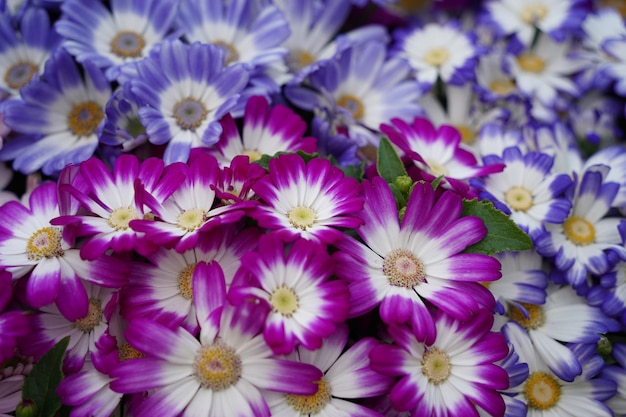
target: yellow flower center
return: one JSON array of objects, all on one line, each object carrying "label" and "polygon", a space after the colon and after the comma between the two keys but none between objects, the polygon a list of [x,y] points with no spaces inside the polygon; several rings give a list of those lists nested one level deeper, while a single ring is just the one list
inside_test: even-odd
[{"label": "yellow flower center", "polygon": [[534,24],[540,21],[547,16],[548,10],[544,5],[538,4],[533,4],[524,7],[521,11],[519,16],[521,20],[528,24]]},{"label": "yellow flower center", "polygon": [[285,394],[289,406],[290,406],[301,415],[315,415],[322,411],[331,400],[331,388],[327,381],[323,378],[316,382],[318,389],[316,393],[311,395],[305,395]]},{"label": "yellow flower center", "polygon": [[4,80],[7,86],[10,88],[17,90],[19,89],[28,83],[38,71],[38,66],[30,62],[24,61],[19,61],[8,68],[5,73]]},{"label": "yellow flower center", "polygon": [[290,317],[299,309],[299,298],[293,289],[282,285],[274,290],[271,294],[269,300],[274,312],[279,313],[286,317]]},{"label": "yellow flower center", "polygon": [[89,301],[87,314],[83,318],[76,320],[72,325],[77,329],[85,333],[91,332],[96,326],[102,322],[103,317],[103,313],[101,300],[97,299],[90,299]]},{"label": "yellow flower center", "polygon": [[196,208],[186,210],[180,213],[178,217],[177,222],[178,227],[184,230],[189,231],[193,231],[199,228],[206,220],[206,214],[204,210]]},{"label": "yellow flower center", "polygon": [[111,52],[116,55],[122,58],[135,58],[140,57],[145,46],[145,41],[141,35],[132,31],[121,31],[115,36],[111,42]]},{"label": "yellow flower center", "polygon": [[547,410],[556,405],[560,398],[561,392],[561,386],[555,377],[545,372],[533,372],[528,378],[524,387],[524,393],[527,399],[528,406],[533,409],[543,410]]},{"label": "yellow flower center", "polygon": [[435,48],[431,49],[426,53],[424,57],[424,61],[433,66],[440,66],[444,64],[448,60],[450,56],[448,50],[442,47],[440,48]]},{"label": "yellow flower center", "polygon": [[29,239],[26,246],[26,255],[30,261],[37,261],[46,258],[58,257],[63,256],[64,252],[62,248],[62,236],[61,229],[56,227],[45,227],[36,231]]},{"label": "yellow flower center", "polygon": [[134,208],[128,207],[120,207],[112,211],[107,222],[113,228],[118,231],[123,230],[127,230],[129,227],[129,222],[133,220],[142,218]]},{"label": "yellow flower center", "polygon": [[361,100],[355,96],[348,94],[340,96],[336,103],[341,107],[349,111],[352,115],[355,120],[359,120],[363,117],[364,113],[364,108],[363,104]]},{"label": "yellow flower center", "polygon": [[595,229],[592,223],[584,218],[575,216],[567,218],[563,225],[565,236],[571,241],[577,245],[584,246],[594,242],[595,238]]},{"label": "yellow flower center", "polygon": [[217,391],[225,390],[237,382],[241,376],[242,368],[241,360],[233,348],[225,344],[219,339],[215,343],[209,346],[201,346],[197,352],[194,360],[193,367],[194,375],[202,387]]},{"label": "yellow flower center", "polygon": [[204,104],[198,100],[192,97],[189,97],[180,101],[174,106],[173,113],[174,118],[181,129],[195,131],[195,129],[199,127],[206,118],[208,112]]},{"label": "yellow flower center", "polygon": [[262,155],[259,151],[255,149],[251,150],[248,149],[244,149],[241,154],[249,157],[249,162],[251,163],[257,161],[261,159]]},{"label": "yellow flower center", "polygon": [[389,284],[394,286],[401,287],[412,288],[426,280],[426,277],[423,264],[410,251],[403,249],[395,249],[385,256],[383,263],[383,272],[388,278]]},{"label": "yellow flower center", "polygon": [[614,8],[622,17],[626,17],[626,2],[623,0],[601,0],[599,3],[599,7],[603,7],[601,8],[607,7]]},{"label": "yellow flower center", "polygon": [[534,202],[532,194],[529,190],[522,186],[514,186],[504,193],[505,200],[508,205],[514,210],[521,211],[525,212],[532,207]]},{"label": "yellow flower center", "polygon": [[287,64],[291,71],[296,72],[309,65],[315,62],[316,59],[315,56],[304,50],[298,49],[291,51],[287,57]]},{"label": "yellow flower center", "polygon": [[92,101],[89,101],[77,104],[76,103],[69,113],[68,118],[68,128],[77,136],[88,136],[94,133],[104,116],[104,113],[99,104]]},{"label": "yellow flower center", "polygon": [[310,227],[316,222],[317,216],[315,211],[308,207],[302,206],[298,206],[289,211],[287,215],[289,221],[291,225],[298,229],[305,230]]},{"label": "yellow flower center", "polygon": [[182,269],[178,276],[177,281],[177,287],[181,296],[187,300],[192,300],[193,296],[193,275],[195,268],[197,264],[195,263],[188,265]]},{"label": "yellow flower center", "polygon": [[431,383],[437,385],[447,380],[451,373],[451,365],[449,355],[437,347],[427,348],[425,352],[421,363],[423,375],[427,377]]},{"label": "yellow flower center", "polygon": [[231,44],[225,41],[217,40],[212,43],[220,47],[224,50],[225,54],[225,61],[224,65],[226,66],[236,62],[239,60],[239,55],[237,49]]},{"label": "yellow flower center", "polygon": [[518,64],[521,69],[527,72],[536,73],[541,73],[545,68],[545,64],[544,60],[535,54],[526,53],[518,56],[517,59]]},{"label": "yellow flower center", "polygon": [[438,162],[431,159],[424,159],[427,164],[430,170],[431,174],[435,175],[436,176],[447,176],[449,173],[448,169],[443,165]]},{"label": "yellow flower center", "polygon": [[454,127],[458,130],[461,135],[461,141],[466,144],[470,145],[474,143],[476,138],[476,133],[473,129],[466,125],[461,124],[459,125],[455,125]]},{"label": "yellow flower center", "polygon": [[128,343],[129,342],[124,342],[118,349],[118,353],[120,361],[122,361],[144,357],[144,355]]},{"label": "yellow flower center", "polygon": [[512,320],[518,323],[527,330],[533,330],[542,327],[545,323],[545,315],[542,306],[522,302],[521,305],[528,311],[528,317],[524,315],[523,311],[514,305],[511,305],[509,314]]},{"label": "yellow flower center", "polygon": [[498,79],[492,81],[489,86],[490,90],[495,93],[502,95],[506,95],[514,91],[516,87],[514,82],[511,79],[504,78]]}]

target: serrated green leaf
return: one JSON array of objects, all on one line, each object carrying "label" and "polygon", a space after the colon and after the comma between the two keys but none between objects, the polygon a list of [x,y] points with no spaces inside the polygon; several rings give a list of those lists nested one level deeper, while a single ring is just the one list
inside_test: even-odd
[{"label": "serrated green leaf", "polygon": [[[253,162],[259,165],[267,171],[269,167],[269,161],[281,155],[287,154],[291,154],[294,152],[288,152],[280,151],[273,155],[263,154],[259,159]],[[296,154],[302,157],[305,163],[307,163],[311,160],[318,157],[318,153],[309,154],[302,151],[297,151]]]},{"label": "serrated green leaf", "polygon": [[345,176],[353,178],[360,182],[361,182],[364,176],[365,168],[365,164],[366,163],[362,162],[358,165],[351,165],[340,167],[339,168],[343,171]]},{"label": "serrated green leaf", "polygon": [[464,252],[469,253],[478,253],[492,255],[495,253],[507,250],[517,251],[530,249],[534,246],[529,236],[516,225],[506,214],[495,208],[491,201],[474,199],[472,200],[464,200],[462,212],[463,216],[475,216],[482,219],[488,231],[487,235],[479,242],[466,248]]},{"label": "serrated green leaf", "polygon": [[[22,393],[22,398],[24,402],[29,402],[34,404],[36,412],[35,416],[40,417],[53,417],[57,411],[61,408],[61,403],[59,398],[56,393],[56,389],[63,378],[62,366],[70,338],[67,336],[61,340],[53,347],[34,365],[30,374],[25,378]],[[19,412],[17,417],[21,417]]]},{"label": "serrated green leaf", "polygon": [[405,167],[396,152],[388,138],[382,138],[379,145],[377,159],[377,172],[387,183],[391,184],[400,176],[406,176],[407,174]]}]

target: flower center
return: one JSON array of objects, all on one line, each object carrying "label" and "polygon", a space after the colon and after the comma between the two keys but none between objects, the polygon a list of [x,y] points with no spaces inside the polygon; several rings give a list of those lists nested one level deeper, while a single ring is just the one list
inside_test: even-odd
[{"label": "flower center", "polygon": [[189,231],[194,231],[200,227],[206,220],[205,216],[206,214],[204,210],[197,208],[186,210],[180,213],[178,217],[177,222],[178,227],[184,230]]},{"label": "flower center", "polygon": [[7,68],[4,79],[7,86],[13,89],[18,90],[29,82],[37,72],[38,68],[36,65],[30,62],[21,61]]},{"label": "flower center", "polygon": [[543,59],[536,55],[528,53],[529,54],[522,54],[517,57],[517,61],[520,68],[526,72],[537,73],[541,73],[545,68],[545,63]]},{"label": "flower center", "polygon": [[364,113],[364,107],[360,99],[354,96],[349,94],[344,94],[337,100],[337,104],[341,107],[349,111],[352,115],[355,120],[359,120],[363,117]]},{"label": "flower center", "polygon": [[208,112],[204,104],[196,99],[191,97],[184,99],[177,103],[174,108],[174,118],[181,129],[186,130],[191,130],[193,131],[200,126],[207,116]]},{"label": "flower center", "polygon": [[433,66],[440,66],[444,64],[449,58],[449,51],[445,48],[435,48],[429,50],[424,57],[424,61]]},{"label": "flower center", "polygon": [[118,349],[118,353],[120,361],[122,361],[144,357],[144,355],[128,343],[129,342],[124,342]]},{"label": "flower center", "polygon": [[83,318],[76,320],[72,325],[79,330],[85,333],[89,333],[99,324],[100,324],[103,318],[102,302],[98,299],[90,299],[89,301],[87,314]]},{"label": "flower center", "polygon": [[77,104],[69,111],[68,120],[68,128],[77,136],[88,136],[94,133],[104,116],[104,114],[100,106],[96,102],[90,101]]},{"label": "flower center", "polygon": [[601,0],[599,3],[599,7],[609,7],[615,9],[622,17],[626,17],[626,3],[622,0]]},{"label": "flower center", "polygon": [[303,206],[299,206],[294,208],[288,212],[288,218],[291,225],[298,229],[305,230],[310,227],[315,223],[317,217],[315,211],[308,207]]},{"label": "flower center", "polygon": [[37,261],[43,258],[49,258],[63,256],[64,252],[62,248],[62,234],[60,228],[52,227],[46,227],[36,231],[29,239],[26,246],[26,252],[27,256],[30,261]]},{"label": "flower center", "polygon": [[526,6],[522,9],[519,16],[521,20],[528,24],[534,24],[540,21],[545,18],[548,12],[547,8],[543,5],[539,4],[534,4]]},{"label": "flower center", "polygon": [[108,220],[108,224],[113,228],[118,231],[123,230],[127,230],[129,227],[129,222],[133,220],[142,218],[138,214],[136,210],[130,207],[121,207],[113,210]]},{"label": "flower center", "polygon": [[528,378],[525,385],[524,390],[529,407],[534,409],[545,410],[552,408],[559,400],[561,393],[561,386],[555,377],[545,372],[533,372]]},{"label": "flower center", "polygon": [[424,159],[427,164],[429,168],[431,173],[436,176],[447,176],[449,173],[448,169],[443,165],[439,163],[436,161],[429,159]]},{"label": "flower center", "polygon": [[225,53],[225,60],[224,65],[226,66],[236,62],[239,60],[239,55],[237,49],[230,43],[219,40],[212,42],[216,45],[223,49]]},{"label": "flower center", "polygon": [[306,51],[298,49],[291,51],[287,57],[286,61],[288,66],[292,72],[296,72],[309,65],[313,63],[316,59],[313,55]]},{"label": "flower center", "polygon": [[476,138],[476,134],[475,131],[468,126],[466,125],[455,125],[454,127],[458,130],[461,136],[461,141],[466,144],[470,145],[474,143]]},{"label": "flower center", "polygon": [[202,387],[210,389],[214,391],[221,391],[227,389],[239,380],[242,371],[241,360],[233,348],[225,344],[219,339],[215,343],[209,346],[201,346],[196,354],[193,365],[194,375],[200,383]]},{"label": "flower center", "polygon": [[290,317],[299,309],[299,298],[293,289],[282,285],[274,290],[271,294],[269,300],[274,312],[279,313],[286,317]]},{"label": "flower center", "polygon": [[532,194],[529,190],[524,187],[520,186],[512,186],[509,190],[505,192],[504,196],[506,202],[512,209],[525,212],[533,206],[533,198]]},{"label": "flower center", "polygon": [[331,387],[323,377],[321,380],[314,382],[318,385],[318,389],[316,393],[311,395],[305,395],[285,394],[287,400],[287,404],[295,410],[301,415],[314,415],[322,411],[331,400]]},{"label": "flower center", "polygon": [[141,56],[145,43],[143,37],[138,33],[131,31],[121,31],[115,36],[111,42],[111,51],[116,55],[123,58],[136,58]]},{"label": "flower center", "polygon": [[518,323],[527,330],[534,330],[543,326],[545,322],[545,315],[542,306],[522,302],[520,303],[527,311],[529,316],[526,316],[522,310],[515,306],[511,306],[509,314],[512,320]]},{"label": "flower center", "polygon": [[426,350],[421,363],[422,365],[422,374],[427,377],[431,383],[437,385],[443,382],[445,382],[451,373],[451,366],[450,359],[447,353],[436,347],[431,347]]},{"label": "flower center", "polygon": [[515,90],[515,83],[511,79],[504,78],[500,79],[497,79],[491,82],[489,86],[490,90],[497,94],[504,95],[508,94],[514,90]]},{"label": "flower center", "polygon": [[197,263],[195,263],[188,265],[182,269],[178,276],[177,281],[177,287],[181,296],[187,300],[192,300],[193,296],[193,274]]},{"label": "flower center", "polygon": [[249,162],[251,163],[257,161],[261,159],[262,155],[258,150],[254,149],[255,150],[244,149],[241,154],[249,157]]},{"label": "flower center", "polygon": [[426,277],[423,264],[410,252],[404,249],[395,249],[385,256],[383,263],[383,272],[388,278],[390,285],[401,287],[412,288],[421,283],[426,281]]},{"label": "flower center", "polygon": [[595,229],[592,223],[584,218],[575,216],[567,218],[563,225],[565,236],[571,241],[577,245],[584,246],[594,242],[595,236]]}]

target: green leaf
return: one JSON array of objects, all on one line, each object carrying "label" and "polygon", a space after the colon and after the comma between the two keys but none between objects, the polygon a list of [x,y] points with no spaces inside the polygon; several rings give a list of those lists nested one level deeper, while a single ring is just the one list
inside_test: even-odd
[{"label": "green leaf", "polygon": [[407,174],[405,167],[388,138],[383,138],[381,139],[378,150],[377,161],[377,168],[378,174],[390,184],[394,182],[398,176],[406,176]]},{"label": "green leaf", "polygon": [[61,407],[61,403],[59,398],[56,393],[56,389],[63,378],[62,365],[66,352],[69,343],[70,337],[68,336],[61,340],[52,348],[34,365],[30,374],[25,378],[22,393],[23,402],[25,406],[17,413],[17,417],[27,416],[46,417],[52,417]]},{"label": "green leaf", "polygon": [[[269,167],[269,161],[281,155],[295,153],[293,152],[288,152],[280,151],[273,155],[263,154],[259,159],[253,162],[259,165],[267,171]],[[294,152],[303,158],[305,163],[307,163],[311,160],[318,157],[318,153],[309,154],[301,151]]]},{"label": "green leaf", "polygon": [[469,253],[478,253],[491,255],[498,252],[509,250],[517,251],[530,249],[534,246],[529,236],[516,225],[506,214],[495,208],[491,201],[474,199],[472,200],[464,200],[462,212],[463,216],[475,216],[481,218],[488,230],[487,235],[480,241],[466,248],[464,252]]}]

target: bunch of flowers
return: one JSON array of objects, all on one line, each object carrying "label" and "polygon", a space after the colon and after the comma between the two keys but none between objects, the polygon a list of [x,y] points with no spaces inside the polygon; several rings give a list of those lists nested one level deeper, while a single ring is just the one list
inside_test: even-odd
[{"label": "bunch of flowers", "polygon": [[30,0],[0,2],[0,395],[0,416],[141,417],[240,417],[621,416],[626,415],[626,152],[624,125],[626,89],[626,9],[620,1],[590,0],[199,0]]}]

